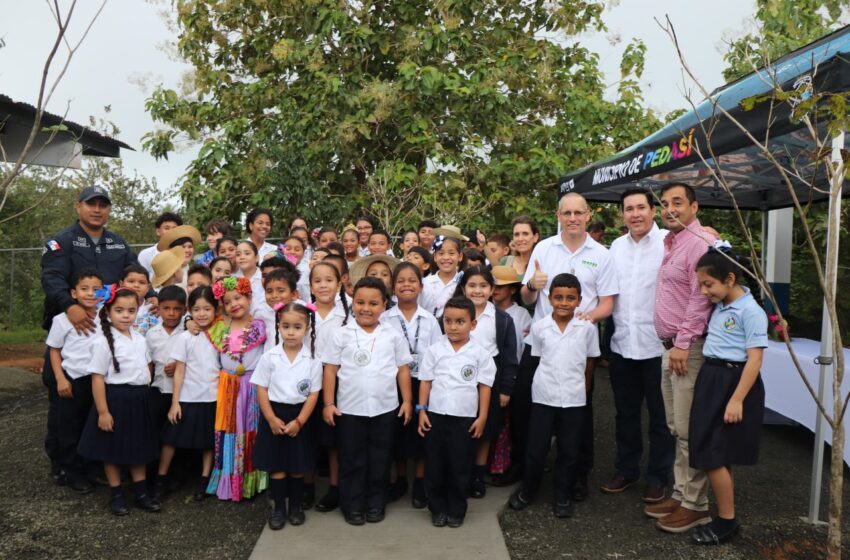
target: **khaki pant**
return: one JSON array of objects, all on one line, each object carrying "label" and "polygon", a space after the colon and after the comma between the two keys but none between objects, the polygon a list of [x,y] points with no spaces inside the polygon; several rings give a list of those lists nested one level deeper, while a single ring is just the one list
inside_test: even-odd
[{"label": "khaki pant", "polygon": [[688,361],[687,374],[682,376],[674,374],[669,370],[669,362],[670,350],[665,351],[662,358],[662,370],[661,389],[663,397],[668,428],[676,439],[676,450],[673,470],[674,478],[673,498],[680,500],[683,506],[696,511],[708,511],[708,491],[709,483],[705,471],[691,468],[689,464],[689,423],[695,383],[704,360],[703,353],[704,338],[691,344]]}]

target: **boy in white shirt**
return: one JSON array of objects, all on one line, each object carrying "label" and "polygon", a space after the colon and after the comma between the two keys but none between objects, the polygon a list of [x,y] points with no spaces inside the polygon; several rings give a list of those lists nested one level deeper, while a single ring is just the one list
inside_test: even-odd
[{"label": "boy in white shirt", "polygon": [[420,386],[418,411],[419,417],[419,434],[426,438],[426,491],[434,527],[461,527],[468,506],[466,497],[471,475],[474,450],[473,440],[482,437],[487,420],[491,390],[496,374],[496,365],[489,352],[470,339],[470,332],[476,327],[475,307],[472,301],[464,297],[454,297],[445,304],[443,319],[446,336],[426,350],[419,372]]},{"label": "boy in white shirt", "polygon": [[575,310],[581,304],[581,286],[574,274],[562,273],[553,278],[548,297],[552,310],[552,315],[533,323],[527,342],[531,347],[531,354],[541,358],[532,383],[532,402],[524,473],[522,486],[510,496],[509,505],[514,510],[524,509],[534,498],[541,482],[545,460],[553,433],[557,441],[557,453],[554,471],[554,493],[553,514],[559,518],[571,517],[572,513],[571,492],[576,479],[576,464],[581,438],[582,419],[586,402],[586,387],[590,386],[593,369],[593,358],[599,356],[598,332],[594,324],[574,317]]},{"label": "boy in white shirt", "polygon": [[176,364],[170,357],[175,343],[180,333],[184,331],[183,320],[186,309],[186,292],[179,286],[174,285],[163,288],[158,295],[158,312],[162,322],[148,330],[145,340],[154,366],[153,379],[150,388],[150,399],[153,421],[157,435],[167,421],[167,415],[171,405],[173,390],[173,377]]}]

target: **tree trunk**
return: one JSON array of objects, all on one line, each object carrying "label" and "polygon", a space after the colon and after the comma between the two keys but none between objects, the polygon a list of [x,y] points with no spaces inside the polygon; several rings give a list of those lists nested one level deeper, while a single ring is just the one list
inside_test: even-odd
[{"label": "tree trunk", "polygon": [[[844,427],[843,422],[838,422],[833,432],[830,471],[830,495],[827,548],[829,560],[840,560],[842,551],[842,523],[843,493],[843,479]],[[835,412],[838,419],[841,411],[842,400],[840,394],[836,398]]]}]

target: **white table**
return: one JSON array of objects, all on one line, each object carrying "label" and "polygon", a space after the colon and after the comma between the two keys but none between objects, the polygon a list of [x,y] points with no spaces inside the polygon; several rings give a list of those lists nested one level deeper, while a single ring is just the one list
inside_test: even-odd
[{"label": "white table", "polygon": [[[785,343],[770,341],[769,346],[765,351],[761,372],[766,394],[766,407],[806,427],[814,432],[818,411],[814,400],[808,392],[793,363]],[[799,363],[813,388],[817,393],[819,377],[819,365],[813,362],[820,352],[820,342],[808,339],[794,338],[792,344]],[[824,404],[827,411],[832,414],[833,401],[832,396],[832,372],[829,368],[825,379],[824,396]],[[850,390],[850,381],[847,377],[850,360],[850,350],[844,348],[845,376],[841,391],[845,398]],[[825,420],[823,436],[827,444],[831,443],[832,431]],[[845,436],[850,437],[850,411],[844,416]],[[850,445],[845,444],[844,461],[850,467]]]}]

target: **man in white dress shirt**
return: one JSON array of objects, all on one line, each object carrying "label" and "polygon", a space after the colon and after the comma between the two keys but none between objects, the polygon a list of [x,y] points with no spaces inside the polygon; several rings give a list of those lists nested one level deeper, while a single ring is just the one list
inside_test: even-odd
[{"label": "man in white dress shirt", "polygon": [[675,442],[667,426],[661,387],[661,357],[664,350],[654,328],[654,297],[658,274],[664,254],[664,241],[667,231],[659,229],[655,222],[655,206],[652,194],[647,189],[629,189],[621,195],[621,209],[628,232],[611,243],[610,254],[616,270],[620,289],[613,310],[614,332],[612,338],[609,370],[616,408],[616,441],[617,451],[614,477],[600,488],[607,493],[620,493],[638,481],[644,440],[641,431],[642,406],[645,398],[649,421],[649,455],[645,474],[646,486],[643,496],[645,503],[656,503],[665,500],[668,477],[673,465]]},{"label": "man in white dress shirt", "polygon": [[[183,220],[177,213],[170,212],[161,213],[155,222],[155,232],[158,241],[166,232],[179,226],[183,225]],[[153,278],[153,272],[152,263],[153,259],[159,252],[156,242],[152,246],[142,250],[138,256],[138,261],[148,272],[149,278]]]}]

